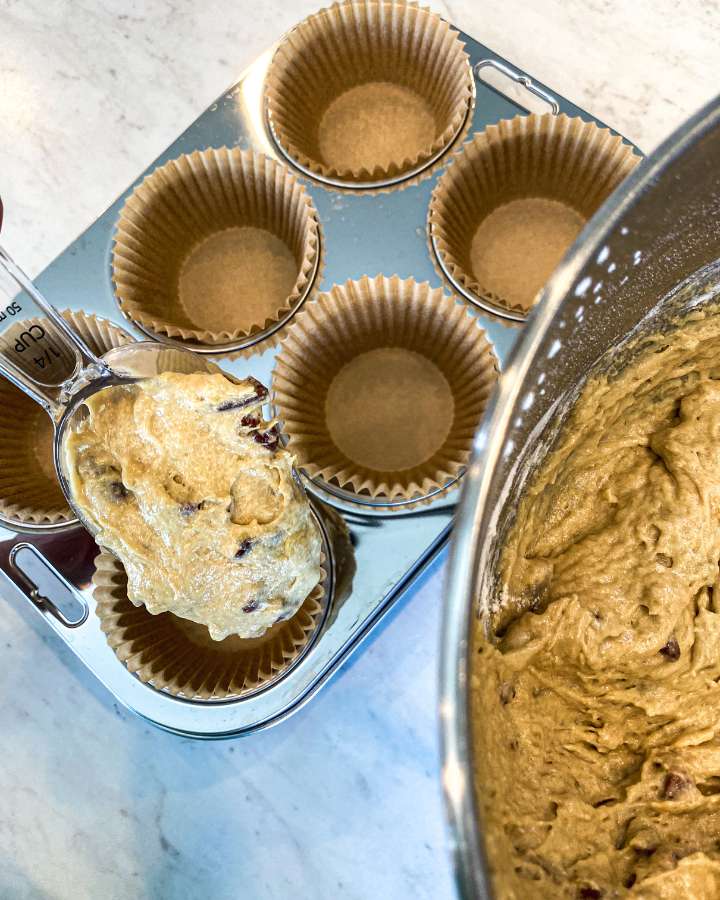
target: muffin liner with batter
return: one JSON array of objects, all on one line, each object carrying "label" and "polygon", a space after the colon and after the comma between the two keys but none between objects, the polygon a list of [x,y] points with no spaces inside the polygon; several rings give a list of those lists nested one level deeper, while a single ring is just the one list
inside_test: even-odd
[{"label": "muffin liner with batter", "polygon": [[[205,626],[166,612],[153,616],[145,606],[135,606],[127,597],[127,577],[122,562],[102,548],[96,560],[92,582],[97,615],[108,642],[121,662],[142,681],[173,695],[202,700],[221,700],[246,695],[272,683],[298,659],[318,632],[329,602],[325,569],[321,567],[321,579],[294,616],[273,626],[261,638],[249,639],[231,636],[221,641],[213,640]],[[324,555],[320,565],[326,566]]]},{"label": "muffin liner with batter", "polygon": [[467,55],[457,32],[432,11],[401,0],[345,0],[313,14],[291,31],[275,52],[266,81],[267,116],[275,139],[286,155],[307,172],[352,188],[370,187],[410,175],[433,163],[457,138],[469,122],[475,87]]},{"label": "muffin liner with batter", "polygon": [[461,288],[500,311],[509,310],[522,319],[529,311],[543,285],[586,222],[641,159],[634,150],[606,128],[564,115],[526,115],[498,122],[477,134],[455,154],[454,159],[435,187],[430,203],[428,224],[431,248],[442,263],[437,270],[446,282],[448,273]]},{"label": "muffin liner with batter", "polygon": [[425,282],[379,275],[341,284],[312,300],[296,318],[283,342],[272,377],[275,408],[297,463],[308,476],[354,493],[359,499],[417,500],[454,483],[469,459],[472,440],[497,376],[496,359],[479,321],[462,305]]},{"label": "muffin liner with batter", "polygon": [[[54,428],[49,415],[23,392],[5,379],[0,379],[0,516],[10,524],[19,527],[56,527],[76,520],[68,506],[56,476],[53,459]],[[48,385],[59,384],[74,372],[75,358],[65,345],[55,338],[45,319],[26,319],[11,326],[0,338],[3,355],[32,377]],[[120,328],[102,318],[65,309],[61,314],[97,355],[132,341],[132,337]]]},{"label": "muffin liner with batter", "polygon": [[315,208],[307,191],[285,166],[261,154],[237,148],[199,150],[172,160],[153,171],[133,192],[124,205],[114,237],[112,260],[113,279],[121,311],[132,321],[153,334],[204,347],[251,343],[252,336],[285,320],[311,289],[320,269],[320,228]]}]

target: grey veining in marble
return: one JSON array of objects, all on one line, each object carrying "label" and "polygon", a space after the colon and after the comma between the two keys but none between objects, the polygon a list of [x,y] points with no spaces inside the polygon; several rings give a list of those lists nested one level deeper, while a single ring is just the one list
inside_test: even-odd
[{"label": "grey veining in marble", "polygon": [[[281,727],[238,741],[206,745],[163,734],[123,711],[33,615],[0,601],[0,898],[86,898],[160,898],[272,900],[283,898],[429,900],[453,897],[438,780],[435,711],[438,626],[441,600],[441,568],[438,564],[357,655],[311,703]],[[317,6],[315,0],[235,0],[0,0],[0,190],[7,207],[4,243],[31,271],[38,271],[79,232],[282,31]],[[720,14],[715,0],[540,0],[448,1],[431,4],[466,31],[649,149],[715,90],[720,58]]]}]

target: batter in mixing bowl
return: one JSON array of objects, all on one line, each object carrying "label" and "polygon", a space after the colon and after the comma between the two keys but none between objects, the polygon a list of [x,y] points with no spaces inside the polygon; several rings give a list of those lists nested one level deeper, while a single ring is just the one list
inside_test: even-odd
[{"label": "batter in mixing bowl", "polygon": [[716,898],[720,896],[720,417],[720,317],[708,317],[689,322],[671,336],[657,335],[620,376],[594,378],[584,389],[561,438],[524,495],[501,560],[502,602],[492,622],[497,641],[478,636],[472,680],[476,789],[498,898]]}]

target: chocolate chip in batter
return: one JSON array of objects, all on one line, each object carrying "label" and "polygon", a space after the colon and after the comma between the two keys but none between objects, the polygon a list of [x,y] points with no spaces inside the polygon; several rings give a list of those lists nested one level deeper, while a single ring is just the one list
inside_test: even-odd
[{"label": "chocolate chip in batter", "polygon": [[256,611],[258,608],[259,604],[257,600],[253,600],[248,604],[243,607],[242,610],[245,613],[250,613]]},{"label": "chocolate chip in batter", "polygon": [[526,588],[522,591],[521,599],[523,607],[527,609],[534,614],[541,614],[545,612],[549,604],[550,596],[549,589],[550,585],[547,579]]},{"label": "chocolate chip in batter", "polygon": [[507,705],[515,696],[515,689],[513,685],[507,681],[501,684],[499,691],[500,700],[503,705]]},{"label": "chocolate chip in batter", "polygon": [[578,892],[578,897],[581,900],[600,900],[603,896],[603,890],[590,886],[582,886]]},{"label": "chocolate chip in batter", "polygon": [[677,639],[673,636],[671,636],[663,647],[659,649],[659,653],[666,657],[668,660],[675,661],[679,659],[681,655],[681,650]]},{"label": "chocolate chip in batter", "polygon": [[710,776],[706,781],[697,783],[696,786],[700,793],[704,796],[708,797],[720,794],[720,776]]},{"label": "chocolate chip in batter", "polygon": [[662,789],[661,798],[668,800],[675,800],[681,794],[691,787],[692,783],[688,777],[681,773],[675,772],[668,772],[665,778]]},{"label": "chocolate chip in batter", "polygon": [[252,415],[248,414],[241,418],[240,424],[245,427],[252,428],[257,428],[260,420],[256,417]]},{"label": "chocolate chip in batter", "polygon": [[267,388],[253,376],[249,376],[247,379],[253,386],[255,390],[256,395],[258,399],[265,399],[268,394]]},{"label": "chocolate chip in batter", "polygon": [[273,451],[277,448],[279,440],[278,427],[274,426],[266,432],[254,431],[251,433],[255,441]]},{"label": "chocolate chip in batter", "polygon": [[180,505],[180,515],[186,518],[190,517],[196,512],[204,508],[205,501],[201,501],[197,503],[185,502]]},{"label": "chocolate chip in batter", "polygon": [[126,500],[130,493],[123,483],[117,480],[109,483],[108,488],[110,496],[114,501],[119,502]]},{"label": "chocolate chip in batter", "polygon": [[216,411],[220,412],[224,412],[236,410],[255,404],[257,402],[255,396],[251,396],[244,398],[232,399],[223,401],[216,406]]},{"label": "chocolate chip in batter", "polygon": [[246,538],[240,544],[238,549],[235,554],[234,558],[239,559],[246,555],[252,547],[253,543],[251,540]]}]

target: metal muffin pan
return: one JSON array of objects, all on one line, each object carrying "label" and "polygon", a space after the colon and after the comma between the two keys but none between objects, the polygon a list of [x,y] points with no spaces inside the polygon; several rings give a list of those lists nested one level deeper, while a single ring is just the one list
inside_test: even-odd
[{"label": "metal muffin pan", "polygon": [[[306,702],[336,670],[443,548],[449,536],[458,491],[443,494],[409,510],[378,508],[304,478],[309,492],[336,510],[328,512],[316,501],[317,510],[331,533],[338,533],[333,521],[339,511],[349,531],[348,547],[336,546],[332,576],[337,590],[324,622],[308,651],[277,682],[244,699],[210,702],[178,698],[154,689],[131,674],[110,649],[95,613],[89,583],[97,548],[80,526],[20,532],[0,525],[0,590],[7,602],[34,610],[122,704],[165,730],[200,738],[220,738],[251,732],[282,720]],[[366,274],[394,274],[440,285],[428,247],[426,220],[430,195],[439,174],[437,167],[427,179],[381,194],[338,192],[310,178],[303,178],[318,211],[322,229],[323,274],[320,289]],[[109,267],[112,239],[119,212],[133,185],[35,280],[56,307],[78,309],[106,317],[142,339],[147,337],[124,318],[114,296]],[[135,185],[157,166],[181,154],[208,147],[237,146],[254,149],[287,164],[273,140],[265,114],[263,84],[276,44],[249,67],[239,81],[210,106],[137,180]],[[465,33],[461,33],[476,76],[476,96],[468,135],[504,118],[540,109],[596,121],[588,113],[541,85]],[[213,357],[222,367],[239,376],[250,374],[269,385],[277,347],[246,358]],[[475,310],[487,332],[501,365],[520,332]],[[500,88],[484,81],[487,71],[502,75],[507,85]]]}]

